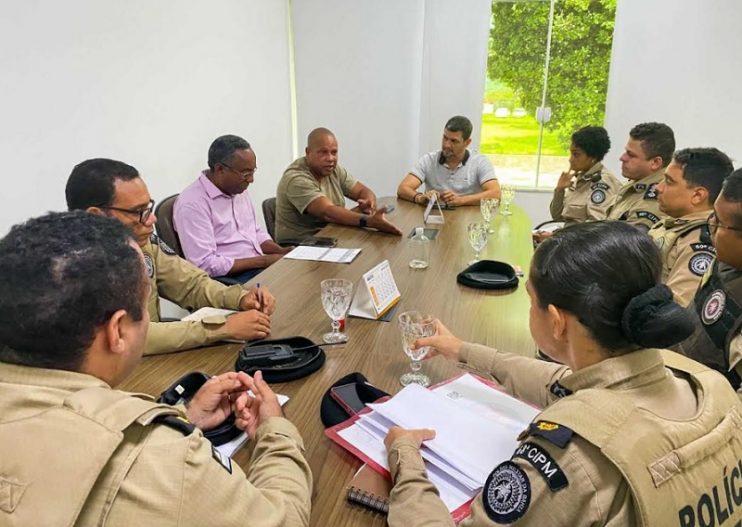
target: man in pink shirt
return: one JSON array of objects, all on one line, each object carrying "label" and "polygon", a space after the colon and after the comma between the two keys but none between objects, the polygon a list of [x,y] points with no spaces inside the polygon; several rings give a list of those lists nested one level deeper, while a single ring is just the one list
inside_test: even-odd
[{"label": "man in pink shirt", "polygon": [[256,155],[246,140],[233,135],[226,135],[217,138],[210,146],[208,154],[208,169],[203,171],[197,180],[185,189],[175,201],[173,222],[186,258],[211,276],[225,282],[244,283],[279,259],[291,249],[279,247],[259,224],[255,209],[247,192],[247,187],[253,182],[256,169]]}]

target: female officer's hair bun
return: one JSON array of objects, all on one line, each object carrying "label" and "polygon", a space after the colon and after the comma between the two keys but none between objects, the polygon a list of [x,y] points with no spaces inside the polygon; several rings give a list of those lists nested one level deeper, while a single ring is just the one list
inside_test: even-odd
[{"label": "female officer's hair bun", "polygon": [[625,309],[621,319],[621,328],[628,341],[643,347],[663,348],[671,345],[690,336],[694,329],[694,323],[691,314],[674,302],[672,290],[664,284],[658,284],[631,299]]}]

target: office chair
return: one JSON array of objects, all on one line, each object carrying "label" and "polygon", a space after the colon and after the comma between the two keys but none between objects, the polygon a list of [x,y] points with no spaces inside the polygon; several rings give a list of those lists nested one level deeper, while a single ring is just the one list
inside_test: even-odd
[{"label": "office chair", "polygon": [[262,203],[262,209],[265,222],[267,230],[272,239],[275,240],[275,232],[276,210],[276,197],[265,199]]},{"label": "office chair", "polygon": [[156,206],[155,213],[157,219],[156,228],[158,236],[181,257],[185,257],[177,234],[173,225],[173,206],[178,194],[174,194],[164,199]]}]

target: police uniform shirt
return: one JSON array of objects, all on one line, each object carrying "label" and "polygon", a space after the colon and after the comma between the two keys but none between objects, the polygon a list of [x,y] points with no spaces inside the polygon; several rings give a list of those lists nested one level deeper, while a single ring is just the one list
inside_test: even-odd
[{"label": "police uniform shirt", "polygon": [[[615,465],[602,454],[600,449],[569,430],[550,423],[535,421],[519,438],[522,442],[509,460],[494,468],[482,491],[472,502],[472,515],[461,523],[461,527],[476,527],[502,525],[627,526],[640,525],[629,485]],[[666,414],[693,414],[697,406],[693,391],[689,384],[681,381],[683,397],[667,401],[668,385],[677,386],[676,378],[667,372],[660,350],[642,350],[606,360],[574,373],[564,366],[501,352],[479,345],[465,344],[461,351],[461,360],[479,371],[488,372],[512,395],[537,406],[567,404],[569,399],[559,400],[581,390],[594,389],[632,391],[631,399],[640,407],[647,401],[651,410]],[[450,514],[425,475],[425,468],[417,448],[407,437],[396,441],[390,448],[389,463],[395,485],[390,496],[389,527],[406,527],[410,525],[453,526]],[[678,507],[661,510],[665,520],[661,525],[678,525]],[[734,518],[739,518],[742,511],[734,508]],[[687,523],[695,527],[704,523]],[[675,501],[685,502],[685,496]]]},{"label": "police uniform shirt", "polygon": [[708,227],[708,217],[711,211],[706,210],[684,216],[680,218],[667,218],[657,223],[649,230],[649,234],[654,240],[661,252],[663,265],[662,270],[662,282],[672,289],[676,302],[685,308],[692,301],[704,275],[711,266],[716,254]]},{"label": "police uniform shirt", "polygon": [[146,269],[152,285],[148,302],[148,309],[151,321],[145,347],[145,355],[165,353],[207,345],[228,337],[224,329],[225,317],[210,318],[206,321],[188,321],[160,322],[160,296],[173,302],[182,308],[191,311],[207,306],[226,309],[239,310],[241,299],[248,293],[240,285],[226,286],[210,278],[205,272],[178,256],[163,242],[153,234],[152,239],[142,248]]},{"label": "police uniform shirt", "polygon": [[606,219],[608,207],[618,192],[621,186],[621,182],[599,162],[584,173],[575,176],[567,189],[555,189],[553,198],[550,204],[550,211],[553,221],[565,221],[565,226],[588,221],[596,221]]},{"label": "police uniform shirt", "polygon": [[[0,525],[104,525],[108,527],[210,525],[265,527],[300,526],[309,524],[312,479],[300,434],[289,421],[280,417],[272,417],[258,429],[250,465],[246,473],[235,463],[219,454],[197,429],[187,423],[181,428],[140,419],[121,429],[118,445],[109,456],[99,457],[97,445],[115,428],[111,423],[131,406],[162,407],[146,396],[113,390],[100,379],[80,373],[24,367],[0,363],[0,492]],[[87,423],[102,423],[99,434],[81,434],[76,427],[85,428]],[[80,516],[69,524],[60,516],[64,513]],[[112,399],[119,412],[107,413]],[[80,492],[83,480],[88,480],[91,486]]]},{"label": "police uniform shirt", "polygon": [[667,216],[659,210],[657,186],[664,176],[664,168],[638,181],[631,181],[621,188],[608,209],[607,219],[625,221],[633,225],[648,229],[656,223]]}]

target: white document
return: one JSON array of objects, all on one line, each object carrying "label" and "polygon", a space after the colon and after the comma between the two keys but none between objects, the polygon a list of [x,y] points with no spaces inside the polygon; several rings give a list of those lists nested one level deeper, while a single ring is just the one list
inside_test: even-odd
[{"label": "white document", "polygon": [[217,317],[228,316],[237,312],[233,310],[210,307],[203,307],[185,317],[182,318],[183,321],[201,321],[207,319],[207,317]]},{"label": "white document", "polygon": [[[224,457],[232,457],[236,451],[244,445],[249,439],[246,433],[242,432],[232,440],[217,447],[215,447]],[[277,398],[280,405],[282,406],[289,400],[288,396],[277,394]]]},{"label": "white document", "polygon": [[538,414],[538,410],[482,382],[470,374],[466,374],[457,379],[431,390],[415,385],[408,386],[387,402],[368,405],[373,411],[363,415],[351,426],[339,432],[340,436],[377,463],[388,469],[387,456],[383,441],[390,427],[396,425],[408,428],[432,428],[436,430],[436,439],[424,442],[421,452],[431,481],[439,490],[441,498],[451,512],[470,500],[482,487],[487,477],[494,467],[511,457],[518,443],[517,436]]},{"label": "white document", "polygon": [[349,311],[349,315],[374,320],[378,320],[397,302],[401,296],[392,273],[388,260],[384,260],[363,275],[362,280],[362,285],[358,287]]},{"label": "white document", "polygon": [[361,249],[337,248],[314,247],[304,246],[298,246],[283,257],[290,259],[316,261],[336,263],[351,263],[361,251]]}]

